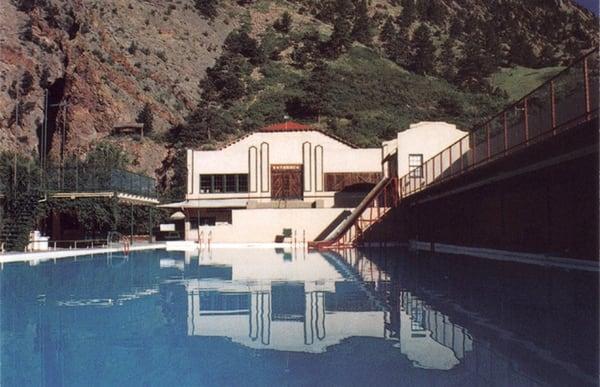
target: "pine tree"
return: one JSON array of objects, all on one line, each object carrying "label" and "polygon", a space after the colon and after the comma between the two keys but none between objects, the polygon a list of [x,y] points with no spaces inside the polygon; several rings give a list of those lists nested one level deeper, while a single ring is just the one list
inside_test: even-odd
[{"label": "pine tree", "polygon": [[483,34],[484,46],[488,56],[491,68],[488,70],[491,72],[495,71],[499,67],[501,63],[502,57],[502,53],[500,45],[500,41],[498,37],[498,33],[491,22],[483,24]]},{"label": "pine tree", "polygon": [[509,54],[511,62],[527,67],[533,67],[537,64],[538,60],[534,53],[533,48],[530,43],[519,34],[515,34],[513,37]]},{"label": "pine tree", "polygon": [[467,38],[463,51],[463,56],[459,64],[459,69],[456,79],[459,83],[472,90],[481,90],[489,85],[486,78],[489,77],[494,69],[493,63],[485,48],[483,38],[480,33],[475,33]]},{"label": "pine tree", "polygon": [[397,64],[403,67],[407,68],[409,67],[410,47],[410,42],[407,34],[401,30],[398,30],[395,38],[392,43],[390,47],[390,58]]},{"label": "pine tree", "polygon": [[320,61],[313,69],[308,79],[304,84],[304,90],[306,94],[306,97],[304,101],[304,110],[311,113],[314,115],[319,116],[323,114],[326,106],[326,94],[329,88],[329,85],[332,80],[332,76],[326,63]]},{"label": "pine tree", "polygon": [[355,15],[356,13],[354,24],[352,31],[352,35],[353,39],[357,41],[366,45],[371,44],[372,40],[371,25],[371,21],[368,14],[368,9],[366,0],[362,0],[358,2],[355,8]]},{"label": "pine tree", "polygon": [[429,1],[427,7],[427,19],[436,25],[440,26],[444,24],[446,14],[445,10],[445,6],[440,2],[433,1]]},{"label": "pine tree", "polygon": [[416,17],[416,8],[414,0],[402,0],[402,12],[397,21],[400,26],[405,28],[409,28],[411,24],[415,21]]},{"label": "pine tree", "polygon": [[419,74],[433,74],[435,65],[435,48],[433,44],[432,37],[429,28],[423,24],[416,30],[413,42],[412,40],[413,54],[411,60],[411,67],[413,71]]},{"label": "pine tree", "polygon": [[284,33],[289,33],[291,29],[292,21],[291,14],[287,11],[286,11],[282,14],[281,18],[277,19],[275,23],[273,24],[273,28],[279,32]]},{"label": "pine tree", "polygon": [[457,38],[461,35],[463,31],[463,27],[462,22],[458,19],[454,19],[456,20],[453,20],[449,30],[449,36],[455,39]]},{"label": "pine tree", "polygon": [[146,103],[141,111],[139,113],[136,122],[143,124],[143,132],[146,136],[153,132],[153,114],[150,103]]},{"label": "pine tree", "polygon": [[430,0],[418,0],[416,3],[416,12],[421,20],[426,20],[428,17],[428,11],[430,7]]},{"label": "pine tree", "polygon": [[334,26],[332,34],[328,43],[328,51],[331,56],[336,57],[350,48],[353,42],[352,37],[352,15],[354,10],[354,6],[350,0],[338,0],[336,4],[337,5],[338,13],[333,22]]},{"label": "pine tree", "polygon": [[452,82],[456,75],[456,68],[455,70],[456,62],[456,57],[453,48],[454,43],[453,39],[449,38],[444,41],[442,46],[440,59],[442,63],[442,75],[445,80]]},{"label": "pine tree", "polygon": [[539,66],[542,67],[556,66],[557,64],[557,60],[555,50],[554,50],[552,45],[550,44],[545,44],[542,48],[542,49],[539,56]]},{"label": "pine tree", "polygon": [[380,40],[385,43],[392,41],[396,36],[396,30],[395,26],[391,17],[388,17],[381,30],[379,36]]},{"label": "pine tree", "polygon": [[219,4],[219,0],[195,0],[195,6],[198,11],[203,15],[211,19],[217,16],[218,12],[217,13],[217,8]]}]

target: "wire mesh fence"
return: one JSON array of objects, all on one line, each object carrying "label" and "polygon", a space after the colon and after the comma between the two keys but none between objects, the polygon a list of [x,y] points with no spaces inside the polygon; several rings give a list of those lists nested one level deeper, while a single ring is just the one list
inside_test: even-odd
[{"label": "wire mesh fence", "polygon": [[599,62],[597,48],[548,81],[486,122],[477,126],[467,135],[425,162],[421,168],[424,174],[418,176],[412,171],[400,179],[399,184],[402,197],[406,196],[497,158],[568,129],[598,117],[599,89]]},{"label": "wire mesh fence", "polygon": [[149,197],[157,197],[155,179],[150,177],[119,169],[105,169],[97,167],[86,167],[72,167],[51,169],[47,171],[45,181],[43,182],[45,190],[51,192],[100,192],[109,191]]}]

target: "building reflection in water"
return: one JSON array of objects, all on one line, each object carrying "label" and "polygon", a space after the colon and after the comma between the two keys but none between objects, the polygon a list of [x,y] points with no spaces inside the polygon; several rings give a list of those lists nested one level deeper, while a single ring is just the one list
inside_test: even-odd
[{"label": "building reflection in water", "polygon": [[378,290],[388,289],[394,291],[389,274],[363,256],[348,252],[346,256],[330,253],[306,253],[301,250],[287,251],[264,250],[233,254],[225,250],[214,250],[208,255],[194,256],[188,253],[185,258],[186,265],[164,261],[161,266],[183,270],[183,278],[176,283],[184,285],[187,293],[187,335],[192,336],[211,336],[226,337],[249,348],[301,352],[320,353],[350,337],[367,337],[387,340],[412,361],[414,366],[429,369],[448,370],[458,365],[468,351],[472,351],[472,339],[463,327],[451,323],[448,317],[429,308],[408,291],[399,291],[395,303]]},{"label": "building reflection in water", "polygon": [[[161,252],[133,258],[119,265],[94,259],[42,264],[36,267],[6,266],[0,282],[3,381],[8,385],[44,384],[61,385],[77,379],[77,385],[92,385],[110,370],[121,377],[135,371],[138,378],[145,378],[149,370],[135,367],[145,361],[168,379],[168,371],[190,370],[199,355],[206,362],[214,357],[226,364],[235,357],[237,367],[248,365],[246,372],[277,372],[282,357],[295,360],[296,376],[305,375],[302,367],[315,366],[314,370],[337,378],[336,364],[352,362],[354,368],[393,380],[417,367],[436,371],[413,376],[425,384],[444,378],[458,385],[536,386],[541,385],[594,385],[597,372],[597,339],[594,327],[584,324],[597,309],[597,276],[533,267],[460,258],[460,265],[447,257],[414,257],[398,250],[346,251],[342,254],[260,249],[220,250],[200,254]],[[115,360],[104,367],[89,368],[107,358]],[[156,350],[156,361],[146,355]],[[269,371],[259,368],[266,364],[274,368]],[[205,364],[196,373],[207,373]]]}]

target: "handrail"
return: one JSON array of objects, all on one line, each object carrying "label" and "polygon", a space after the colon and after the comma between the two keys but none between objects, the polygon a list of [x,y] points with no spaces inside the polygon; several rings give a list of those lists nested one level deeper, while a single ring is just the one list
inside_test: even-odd
[{"label": "handrail", "polygon": [[[395,190],[397,186],[397,182],[396,178],[384,177],[377,184],[362,200],[356,208],[352,211],[348,217],[341,222],[339,226],[334,229],[329,235],[322,240],[309,243],[310,247],[319,247],[331,245],[339,241],[344,235],[350,231],[363,214],[365,210],[371,207],[381,194],[386,192],[384,190],[391,186]],[[394,203],[390,203],[390,207],[397,204],[397,195],[392,199]]]},{"label": "handrail", "polygon": [[[484,164],[500,156],[504,156],[524,146],[528,146],[546,136],[553,135],[598,117],[598,106],[591,106],[591,92],[597,93],[596,86],[590,87],[590,78],[589,59],[599,51],[597,47],[574,62],[569,66],[517,101],[506,107],[500,112],[481,124],[476,125],[473,130],[426,161],[421,167],[425,177],[415,177],[414,172],[410,171],[399,179],[401,197],[409,196],[428,187]],[[575,90],[581,94],[575,95],[583,99],[586,104],[572,115],[573,111],[566,111],[568,117],[558,122],[557,111],[562,109],[563,117],[565,114],[564,107],[570,108],[567,102],[576,98],[564,99],[557,102],[555,84],[578,65],[582,65],[582,78],[576,81],[583,81],[583,86]],[[532,105],[528,102],[534,99],[539,92],[547,92],[546,98],[541,105]],[[515,112],[523,117],[517,115],[518,120],[509,121],[509,116]],[[538,123],[544,120],[550,121],[546,124]],[[597,66],[594,70],[597,77]],[[444,161],[448,163],[444,169]]]},{"label": "handrail", "polygon": [[542,89],[552,82],[561,77],[571,70],[574,67],[585,60],[590,56],[598,51],[598,48],[594,48],[589,52],[583,55],[574,61],[565,68],[561,70],[556,74],[542,83],[542,84],[535,88],[515,102],[513,102],[508,105],[498,113],[487,120],[473,126],[472,128],[480,128],[485,125],[497,118],[505,112],[517,106],[529,97]]}]

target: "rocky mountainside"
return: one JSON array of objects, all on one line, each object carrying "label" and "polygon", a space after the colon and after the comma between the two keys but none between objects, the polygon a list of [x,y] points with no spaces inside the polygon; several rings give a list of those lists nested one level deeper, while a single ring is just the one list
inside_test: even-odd
[{"label": "rocky mountainside", "polygon": [[[14,149],[37,155],[44,119],[44,94],[48,94],[48,150],[52,158],[58,159],[63,127],[65,153],[84,153],[101,138],[120,143],[130,152],[138,170],[154,173],[169,159],[169,152],[183,124],[191,132],[198,128],[190,124],[190,116],[198,117],[197,105],[219,106],[216,114],[231,128],[231,135],[285,115],[320,121],[325,128],[366,144],[414,119],[432,117],[451,119],[456,114],[458,124],[469,125],[483,113],[507,102],[491,80],[489,88],[472,89],[467,75],[457,81],[471,38],[481,36],[483,55],[493,51],[497,62],[491,68],[521,66],[542,68],[562,66],[598,42],[597,18],[569,0],[500,0],[493,2],[481,0],[408,1],[404,0],[339,1],[161,0],[7,0],[0,3],[0,149]],[[243,92],[224,102],[216,97],[229,87],[213,83],[232,61],[223,48],[227,36],[243,27],[261,51],[262,59],[240,58],[244,67]],[[113,126],[134,121],[145,104],[152,108],[155,135],[143,140],[111,136]],[[328,85],[327,105],[313,117],[303,116],[303,99],[313,96],[309,77],[325,76]],[[323,51],[307,52],[311,31],[316,31],[316,45],[342,36],[344,26],[353,29],[348,48],[332,55]],[[428,52],[418,44],[425,25],[436,58],[427,70],[410,62],[410,56]],[[387,91],[396,100],[366,108],[360,116],[350,114],[355,106],[370,105],[378,95],[360,90],[395,87]],[[323,57],[329,70],[318,73],[320,58],[305,59],[316,52]],[[391,41],[406,42],[405,46],[392,45],[383,38],[386,29],[395,33]],[[455,66],[449,69],[443,56],[449,53],[458,57]],[[402,94],[393,94],[407,87],[428,91]],[[291,26],[287,32],[281,21],[286,12]],[[383,130],[374,134],[372,128],[383,122]],[[491,95],[482,106],[480,95]],[[217,63],[210,76],[206,70]],[[358,29],[362,22],[366,26],[362,33]],[[443,42],[453,40],[448,49]]]}]

